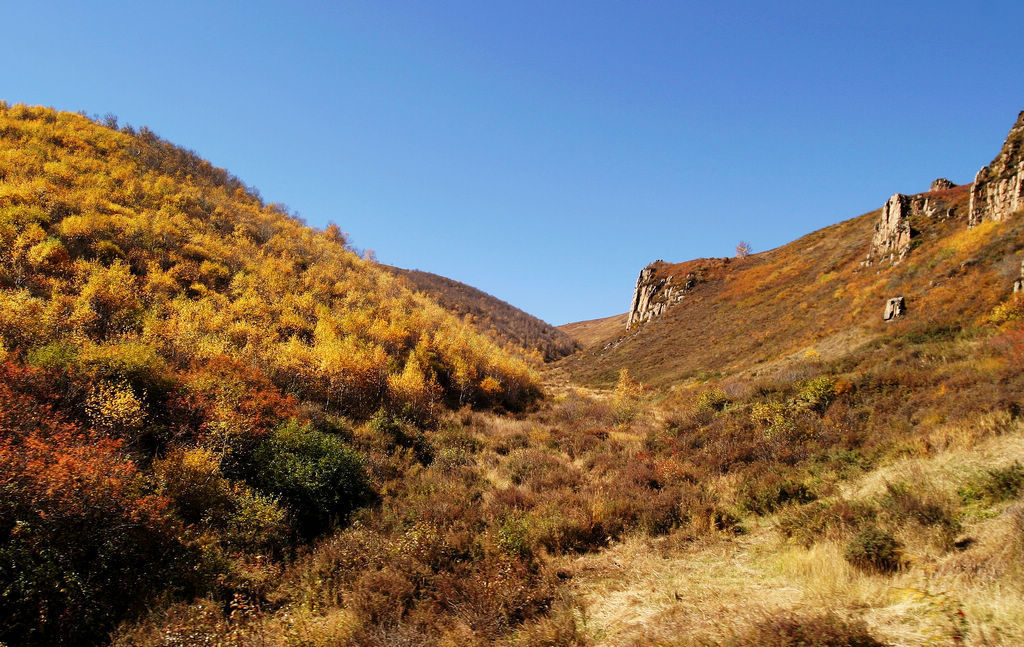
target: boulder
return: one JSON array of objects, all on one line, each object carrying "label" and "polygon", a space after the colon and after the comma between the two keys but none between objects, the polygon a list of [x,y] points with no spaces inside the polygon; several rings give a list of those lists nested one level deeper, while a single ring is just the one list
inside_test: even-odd
[{"label": "boulder", "polygon": [[956,184],[946,178],[938,178],[932,182],[930,186],[929,192],[933,192],[946,190],[951,189],[956,187]]},{"label": "boulder", "polygon": [[888,299],[883,316],[883,320],[890,321],[896,318],[901,317],[905,314],[906,310],[905,300],[904,297],[901,296]]}]

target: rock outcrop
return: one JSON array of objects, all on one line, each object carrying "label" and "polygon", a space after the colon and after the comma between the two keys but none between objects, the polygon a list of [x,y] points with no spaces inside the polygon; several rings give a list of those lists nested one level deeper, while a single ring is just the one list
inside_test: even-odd
[{"label": "rock outcrop", "polygon": [[878,261],[887,261],[895,264],[904,259],[911,249],[912,240],[918,234],[912,223],[912,219],[920,221],[924,219],[944,219],[956,216],[956,208],[949,205],[954,198],[956,185],[948,180],[941,178],[932,183],[932,190],[926,193],[912,195],[894,194],[882,208],[881,215],[876,224],[870,248],[863,265],[869,265]]},{"label": "rock outcrop", "polygon": [[1015,294],[1019,293],[1024,292],[1024,260],[1022,260],[1021,264],[1019,277],[1014,281],[1013,286],[1013,291]]},{"label": "rock outcrop", "polygon": [[637,280],[627,319],[626,330],[662,314],[671,307],[681,302],[698,284],[722,277],[733,260],[721,257],[721,259],[698,259],[678,264],[669,264],[659,260],[642,269]]},{"label": "rock outcrop", "polygon": [[657,270],[662,261],[657,261],[641,270],[638,277],[627,320],[627,330],[635,324],[643,323],[661,314],[670,306],[679,302],[687,290],[693,287],[695,279],[690,277],[681,285],[673,285],[673,275],[659,276]]},{"label": "rock outcrop", "polygon": [[1001,151],[993,161],[978,172],[971,189],[968,226],[975,226],[986,220],[1002,221],[1018,210],[1024,209],[1024,110],[1019,115],[1017,121],[1009,133]]},{"label": "rock outcrop", "polygon": [[888,299],[883,315],[883,319],[886,321],[890,321],[896,318],[901,317],[905,314],[906,310],[905,299],[901,296]]},{"label": "rock outcrop", "polygon": [[904,258],[909,251],[912,234],[910,224],[911,206],[909,196],[897,193],[892,196],[883,207],[880,219],[875,226],[875,230],[867,260],[868,265],[877,260],[888,260],[892,262],[898,262]]}]

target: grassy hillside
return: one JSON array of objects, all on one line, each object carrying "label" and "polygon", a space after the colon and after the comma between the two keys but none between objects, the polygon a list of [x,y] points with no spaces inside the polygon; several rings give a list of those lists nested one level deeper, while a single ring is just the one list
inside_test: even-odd
[{"label": "grassy hillside", "polygon": [[0,592],[0,642],[15,644],[81,644],[97,640],[124,618],[161,598],[209,593],[221,597],[252,587],[303,544],[344,522],[351,511],[375,498],[390,451],[414,451],[415,437],[403,435],[409,426],[431,427],[446,406],[521,408],[537,396],[538,384],[530,369],[427,298],[349,250],[337,226],[315,231],[260,198],[237,179],[146,131],[105,127],[77,114],[0,103]]},{"label": "grassy hillside", "polygon": [[597,319],[570,323],[558,327],[561,330],[573,338],[584,348],[588,348],[601,342],[619,337],[624,329],[626,322],[626,314]]},{"label": "grassy hillside", "polygon": [[[594,385],[610,385],[624,366],[645,383],[664,387],[688,379],[745,372],[755,375],[776,369],[793,358],[809,353],[836,357],[872,339],[899,331],[918,331],[924,335],[941,329],[969,327],[1006,297],[1020,264],[1020,252],[1024,247],[1024,225],[1018,219],[1000,223],[987,222],[970,230],[966,225],[967,185],[944,192],[960,217],[921,219],[911,225],[920,232],[907,259],[893,266],[887,262],[864,266],[878,211],[822,229],[782,247],[743,258],[706,260],[656,266],[659,276],[675,276],[677,284],[697,269],[702,277],[681,302],[647,324],[621,331],[611,347],[567,358],[561,365],[574,379]],[[905,296],[909,315],[898,323],[883,323],[882,314],[887,298]]]},{"label": "grassy hillside", "polygon": [[435,274],[386,266],[380,266],[385,270],[403,278],[416,290],[424,293],[461,319],[469,316],[468,322],[502,346],[523,351],[544,361],[551,361],[571,354],[578,348],[573,339],[562,331],[505,302],[471,286]]}]

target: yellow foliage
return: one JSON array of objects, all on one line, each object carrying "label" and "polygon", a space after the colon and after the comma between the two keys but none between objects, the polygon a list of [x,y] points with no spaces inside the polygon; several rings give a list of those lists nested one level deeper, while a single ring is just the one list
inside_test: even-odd
[{"label": "yellow foliage", "polygon": [[988,317],[989,322],[998,325],[1011,321],[1024,319],[1024,295],[1016,294],[1005,301],[997,305]]},{"label": "yellow foliage", "polygon": [[386,401],[405,399],[416,407],[441,401],[441,384],[450,385],[452,400],[514,403],[537,390],[537,378],[526,364],[513,358],[422,295],[412,293],[392,275],[354,255],[337,226],[321,233],[304,226],[274,205],[266,205],[219,169],[158,139],[101,127],[82,116],[45,109],[0,105],[0,332],[11,349],[31,347],[70,335],[95,342],[134,336],[181,368],[222,355],[250,363],[271,377],[286,392],[352,413],[372,412]]},{"label": "yellow foliage", "polygon": [[140,430],[145,421],[146,415],[142,400],[136,396],[130,385],[124,380],[114,382],[104,381],[98,383],[86,402],[86,410],[92,423],[97,427],[121,433],[127,433]]}]

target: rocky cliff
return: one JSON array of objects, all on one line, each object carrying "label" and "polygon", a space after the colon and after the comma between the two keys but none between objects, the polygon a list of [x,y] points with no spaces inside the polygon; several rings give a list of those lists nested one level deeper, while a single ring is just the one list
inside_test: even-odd
[{"label": "rocky cliff", "polygon": [[[672,276],[659,276],[658,270],[666,264],[659,260],[643,268],[638,277],[627,318],[626,326],[627,330],[635,324],[641,323],[663,313],[670,303],[673,295]],[[677,299],[682,296],[681,292],[675,295]]]},{"label": "rocky cliff", "polygon": [[732,260],[728,258],[700,259],[677,264],[671,264],[658,260],[642,269],[638,277],[627,318],[626,329],[648,321],[662,314],[669,308],[682,302],[690,291],[699,284],[722,275]]},{"label": "rocky cliff", "polygon": [[986,220],[1001,221],[1020,209],[1024,209],[1024,111],[1022,111],[1009,133],[1001,151],[989,165],[982,168],[977,174],[971,189],[968,225],[974,226]]},{"label": "rocky cliff", "polygon": [[913,195],[895,194],[886,202],[876,223],[865,266],[880,261],[898,262],[904,259],[911,249],[912,242],[919,232],[919,227],[926,226],[929,219],[943,219],[955,217],[957,213],[957,201],[962,199],[965,188],[958,187],[946,178],[940,178],[933,181],[928,192]]}]

